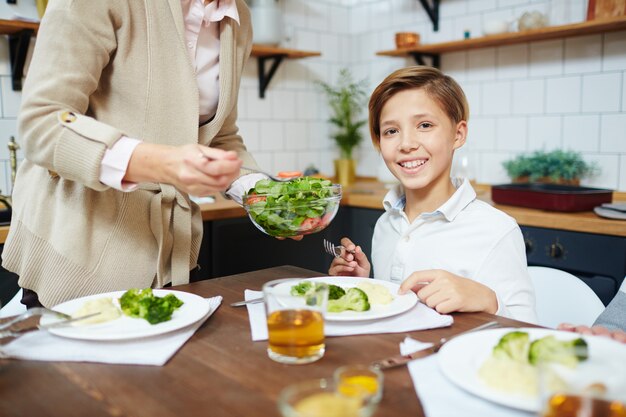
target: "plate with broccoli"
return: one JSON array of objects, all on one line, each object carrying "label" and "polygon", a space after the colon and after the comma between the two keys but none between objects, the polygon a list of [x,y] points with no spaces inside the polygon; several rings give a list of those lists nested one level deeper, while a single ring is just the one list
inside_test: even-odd
[{"label": "plate with broccoli", "polygon": [[[204,317],[209,311],[209,304],[205,299],[194,294],[179,291],[156,289],[120,291],[87,296],[68,301],[53,307],[55,310],[72,315],[88,303],[101,298],[110,298],[122,314],[113,320],[95,324],[86,324],[82,325],[78,322],[72,326],[53,328],[49,329],[50,333],[60,336],[74,339],[107,341],[132,339],[153,336],[180,329],[194,323]],[[47,324],[46,320],[52,323],[54,319],[43,316],[41,324]]]},{"label": "plate with broccoli", "polygon": [[[479,397],[513,408],[534,412],[540,412],[540,381],[555,391],[572,388],[576,389],[596,383],[603,383],[609,392],[618,392],[626,387],[626,350],[623,345],[607,338],[539,328],[505,328],[475,332],[460,336],[445,344],[438,355],[438,363],[444,375],[457,386]],[[546,364],[540,375],[538,363]]]},{"label": "plate with broccoli", "polygon": [[304,296],[316,283],[326,283],[329,287],[329,301],[325,318],[331,321],[360,321],[373,320],[393,316],[407,311],[417,303],[417,296],[412,292],[402,295],[397,294],[400,285],[388,281],[362,278],[330,276],[303,279],[294,283],[285,285],[285,291],[289,291],[291,294]]}]

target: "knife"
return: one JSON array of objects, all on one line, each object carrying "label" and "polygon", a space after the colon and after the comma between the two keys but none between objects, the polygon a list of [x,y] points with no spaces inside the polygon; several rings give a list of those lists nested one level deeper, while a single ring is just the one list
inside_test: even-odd
[{"label": "knife", "polygon": [[69,319],[59,321],[44,325],[39,324],[39,325],[18,330],[14,331],[10,330],[6,330],[0,331],[0,339],[11,337],[18,337],[22,335],[38,329],[46,330],[63,327],[71,324],[75,322],[83,320],[100,314],[100,312],[96,312],[85,315],[77,317],[73,317]]},{"label": "knife", "polygon": [[256,298],[248,300],[241,301],[235,302],[230,304],[231,307],[235,307],[244,306],[244,305],[258,303],[263,302],[263,297],[259,297],[261,298]]},{"label": "knife", "polygon": [[448,338],[441,338],[440,341],[427,348],[405,355],[397,355],[372,362],[371,366],[379,369],[384,370],[404,365],[413,360],[429,356],[438,352],[445,343],[454,338],[464,334],[499,326],[499,323],[495,321],[491,321],[476,327],[457,334]]}]

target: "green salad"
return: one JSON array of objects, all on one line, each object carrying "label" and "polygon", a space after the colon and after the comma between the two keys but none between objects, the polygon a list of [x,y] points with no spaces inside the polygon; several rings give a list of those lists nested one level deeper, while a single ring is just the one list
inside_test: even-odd
[{"label": "green salad", "polygon": [[313,233],[321,230],[329,224],[336,212],[341,196],[340,186],[334,186],[330,180],[313,177],[299,177],[287,182],[278,182],[267,179],[258,181],[253,188],[248,191],[244,197],[244,204],[251,218],[257,227],[268,235],[279,237],[286,237]]}]

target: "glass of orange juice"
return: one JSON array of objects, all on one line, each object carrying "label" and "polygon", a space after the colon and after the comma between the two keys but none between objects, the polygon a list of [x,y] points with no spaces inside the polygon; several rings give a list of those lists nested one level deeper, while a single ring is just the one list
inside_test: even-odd
[{"label": "glass of orange juice", "polygon": [[314,283],[304,295],[292,295],[292,287],[304,281],[300,279],[281,279],[268,282],[263,286],[263,294],[267,318],[268,336],[268,356],[275,361],[287,364],[303,364],[313,362],[323,357],[325,351],[324,320],[328,299],[328,285],[321,283]]}]

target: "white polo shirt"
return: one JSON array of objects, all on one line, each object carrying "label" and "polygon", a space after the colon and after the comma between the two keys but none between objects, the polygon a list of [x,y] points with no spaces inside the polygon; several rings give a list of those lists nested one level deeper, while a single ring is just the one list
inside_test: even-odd
[{"label": "white polo shirt", "polygon": [[515,220],[506,214],[486,203],[476,199],[476,194],[468,180],[452,179],[457,190],[449,200],[432,213],[423,213],[410,224],[404,211],[405,197],[402,187],[398,186],[388,192],[384,199],[385,212],[377,222],[374,232],[372,246],[372,260],[375,278],[400,283],[416,270],[442,269],[457,275],[474,280],[492,289],[496,294],[499,308],[496,314],[531,323],[537,323],[534,292],[527,269],[527,263],[522,233]]}]

